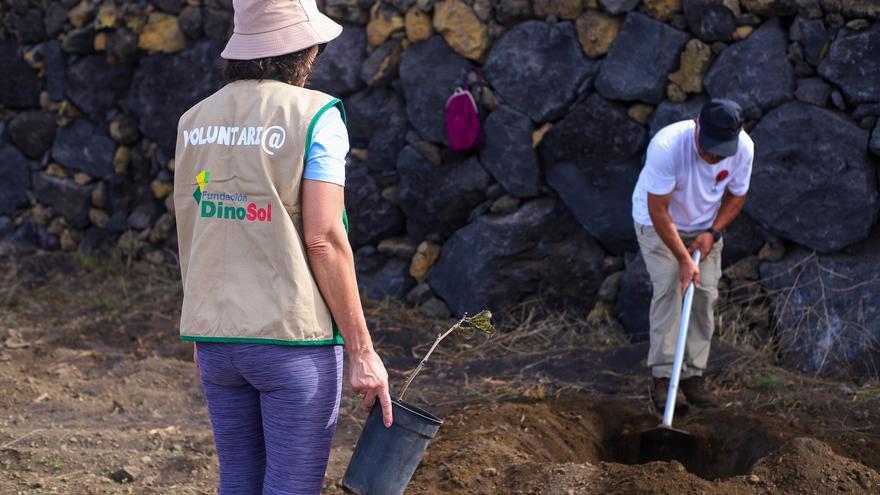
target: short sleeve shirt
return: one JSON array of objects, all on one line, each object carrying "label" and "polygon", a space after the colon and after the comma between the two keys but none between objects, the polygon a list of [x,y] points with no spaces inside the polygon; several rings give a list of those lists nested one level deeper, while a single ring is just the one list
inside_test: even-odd
[{"label": "short sleeve shirt", "polygon": [[332,107],[323,113],[317,121],[313,130],[311,144],[309,148],[304,169],[303,178],[309,180],[313,180],[332,183],[341,186],[345,186],[345,172],[346,156],[349,150],[349,144],[347,130],[338,108]]},{"label": "short sleeve shirt", "polygon": [[641,172],[632,197],[632,215],[635,222],[644,225],[652,225],[647,203],[647,193],[658,195],[672,194],[669,210],[673,222],[678,230],[688,232],[704,230],[711,226],[717,215],[725,190],[736,196],[744,196],[748,190],[754,155],[754,143],[744,130],[740,133],[737,153],[713,165],[706,162],[698,155],[694,140],[695,121],[689,120],[672,124],[660,130],[651,141],[648,147],[645,165]]}]

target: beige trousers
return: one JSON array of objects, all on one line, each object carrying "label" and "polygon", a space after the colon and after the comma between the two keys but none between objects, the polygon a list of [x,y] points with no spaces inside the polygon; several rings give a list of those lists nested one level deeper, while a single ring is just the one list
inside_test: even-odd
[{"label": "beige trousers", "polygon": [[[647,226],[636,223],[635,227],[639,244],[653,287],[653,295],[650,308],[650,349],[647,363],[654,377],[671,377],[672,369],[683,300],[680,286],[678,262],[652,226]],[[722,240],[715,244],[709,256],[700,263],[701,285],[695,289],[687,339],[685,356],[680,377],[685,378],[702,375],[707,365],[714,328],[714,307],[718,297],[718,283],[722,274],[721,263]],[[687,246],[702,232],[679,232]]]}]

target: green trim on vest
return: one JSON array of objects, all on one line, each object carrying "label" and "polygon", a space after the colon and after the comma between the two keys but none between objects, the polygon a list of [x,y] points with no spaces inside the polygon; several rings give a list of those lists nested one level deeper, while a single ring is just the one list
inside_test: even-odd
[{"label": "green trim on vest", "polygon": [[[342,101],[337,98],[333,98],[316,113],[308,127],[304,155],[304,163],[307,161],[313,137],[314,128],[322,115],[331,108],[337,107],[344,124],[347,124],[347,119]],[[327,343],[336,343],[343,345],[344,343],[337,324],[331,313],[331,320],[334,339],[331,341],[320,341]],[[342,220],[347,234],[349,231],[349,222],[346,210],[343,207]],[[305,343],[300,345],[321,345],[317,344]],[[297,345],[296,342],[290,345]]]},{"label": "green trim on vest", "polygon": [[341,335],[334,333],[334,339],[310,341],[290,341],[273,339],[251,338],[217,337],[187,336],[181,336],[181,341],[202,342],[225,343],[240,343],[263,344],[283,345],[294,346],[310,346],[333,345],[344,345]]}]

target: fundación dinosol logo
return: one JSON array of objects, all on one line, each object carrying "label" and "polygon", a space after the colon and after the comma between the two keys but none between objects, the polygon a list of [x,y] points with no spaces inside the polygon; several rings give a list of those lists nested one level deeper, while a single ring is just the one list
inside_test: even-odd
[{"label": "fundaci\u00f3n dinosol logo", "polygon": [[[260,222],[272,222],[272,206],[269,202],[265,207],[258,207],[255,202],[249,202],[246,194],[212,193],[206,191],[212,173],[208,170],[203,170],[196,176],[197,186],[193,194],[194,199],[199,206],[200,216],[204,218],[239,221]],[[237,206],[245,202],[247,206]]]}]

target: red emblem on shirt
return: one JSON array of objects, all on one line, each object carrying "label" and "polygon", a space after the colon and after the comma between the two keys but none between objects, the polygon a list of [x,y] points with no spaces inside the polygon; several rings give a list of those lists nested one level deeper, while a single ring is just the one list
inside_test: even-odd
[{"label": "red emblem on shirt", "polygon": [[716,183],[720,182],[727,178],[729,174],[728,170],[724,169],[717,174],[716,179]]}]

